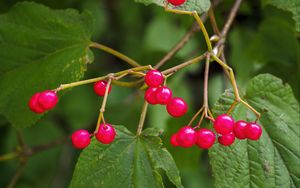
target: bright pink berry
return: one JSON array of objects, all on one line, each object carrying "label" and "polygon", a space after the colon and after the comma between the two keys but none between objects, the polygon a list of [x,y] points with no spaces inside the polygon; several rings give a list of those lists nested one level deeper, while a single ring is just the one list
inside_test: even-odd
[{"label": "bright pink berry", "polygon": [[[103,80],[99,80],[101,81],[95,82],[94,87],[94,91],[97,95],[102,96],[106,95],[105,94],[106,89],[107,85],[107,81]],[[108,93],[110,93],[112,88],[112,87],[110,84],[108,91]]]},{"label": "bright pink berry", "polygon": [[29,102],[28,105],[31,111],[39,114],[44,112],[45,110],[46,109],[42,109],[44,108],[40,106],[38,102],[38,99],[40,95],[40,93],[37,93],[35,94],[31,97]]},{"label": "bright pink berry", "polygon": [[247,123],[247,125],[245,129],[245,134],[248,139],[254,140],[258,140],[262,134],[262,130],[261,126],[255,123]]},{"label": "bright pink berry", "polygon": [[44,91],[43,91],[38,98],[38,102],[41,107],[46,110],[49,110],[55,107],[58,102],[58,98],[57,94],[54,91],[48,90]]},{"label": "bright pink berry", "polygon": [[177,139],[177,134],[176,133],[172,135],[170,139],[170,141],[171,145],[175,147],[180,145],[178,144]]},{"label": "bright pink berry", "polygon": [[155,93],[155,96],[158,103],[164,105],[166,105],[172,98],[172,93],[171,89],[167,88],[169,87],[164,86],[157,88],[157,89]]},{"label": "bright pink berry", "polygon": [[174,98],[169,101],[167,105],[167,110],[170,115],[174,117],[178,117],[182,116],[187,112],[188,108],[187,104],[186,103],[183,99],[176,97],[178,98]]},{"label": "bright pink berry", "polygon": [[214,142],[215,142],[216,138],[215,134],[210,130],[203,128],[198,131],[197,132],[197,140],[196,144],[201,148],[203,149],[207,149],[213,146]]},{"label": "bright pink berry", "polygon": [[95,135],[96,139],[102,143],[105,144],[110,144],[114,139],[116,135],[115,129],[111,126],[113,125],[107,124],[100,124],[98,132]]},{"label": "bright pink berry", "polygon": [[153,105],[158,104],[157,100],[156,99],[156,95],[155,93],[157,89],[156,87],[150,87],[145,91],[144,98],[148,103]]},{"label": "bright pink berry", "polygon": [[245,128],[247,125],[248,124],[244,121],[242,120],[238,120],[240,121],[235,122],[234,127],[234,135],[239,139],[245,139],[246,137],[245,132]]},{"label": "bright pink berry", "polygon": [[195,131],[192,127],[188,126],[185,126],[183,127],[178,131],[177,136],[177,141],[179,145],[180,146],[186,148],[193,146],[196,143],[197,139],[197,135]]},{"label": "bright pink berry", "polygon": [[187,0],[168,0],[168,3],[173,4],[171,5],[177,6],[181,5]]},{"label": "bright pink berry", "polygon": [[233,131],[234,123],[234,119],[230,116],[225,114],[221,114],[223,115],[220,115],[215,119],[214,124],[214,129],[215,129],[217,133],[222,134],[227,134]]},{"label": "bright pink berry", "polygon": [[163,74],[157,70],[151,70],[147,72],[144,79],[146,84],[150,87],[156,87],[160,86],[163,83],[164,79]]},{"label": "bright pink berry", "polygon": [[76,131],[72,134],[71,138],[73,146],[78,149],[83,149],[87,147],[90,143],[91,141],[89,132],[86,130],[81,129]]},{"label": "bright pink berry", "polygon": [[221,135],[218,137],[218,141],[221,145],[228,146],[234,143],[235,139],[235,136],[232,132],[227,134]]}]

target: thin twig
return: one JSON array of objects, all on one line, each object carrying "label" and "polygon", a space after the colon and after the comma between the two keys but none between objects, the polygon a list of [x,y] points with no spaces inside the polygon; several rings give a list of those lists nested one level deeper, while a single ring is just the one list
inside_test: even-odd
[{"label": "thin twig", "polygon": [[141,114],[139,122],[137,131],[137,135],[140,135],[142,131],[144,124],[144,123],[146,116],[148,105],[149,104],[145,101],[143,105]]},{"label": "thin twig", "polygon": [[10,182],[6,187],[7,188],[11,188],[15,187],[19,179],[23,173],[26,166],[26,163],[21,163],[17,170],[15,174],[12,178]]}]

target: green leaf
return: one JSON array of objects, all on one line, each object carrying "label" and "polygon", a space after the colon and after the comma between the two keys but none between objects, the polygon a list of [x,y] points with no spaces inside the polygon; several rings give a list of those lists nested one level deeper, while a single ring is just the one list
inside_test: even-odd
[{"label": "green leaf", "polygon": [[136,136],[130,132],[123,126],[115,126],[117,133],[117,137],[113,143],[109,145],[100,144],[97,140],[93,139],[93,140],[89,147],[82,152],[77,163],[70,186],[72,188],[78,187],[79,188],[87,185],[91,188],[96,187],[108,188],[117,187],[154,187],[164,187],[161,175],[161,169],[165,172],[171,182],[178,187],[183,187],[181,181],[177,167],[172,157],[166,149],[162,147],[160,138],[152,135],[158,135],[160,131],[152,129],[145,130],[141,136]]},{"label": "green leaf", "polygon": [[[207,12],[210,7],[211,4],[209,0],[187,0],[183,5],[175,7],[169,4],[168,7],[174,9],[189,11],[196,11],[200,14]],[[164,7],[165,3],[165,0],[135,0],[135,2],[142,3],[146,5],[152,4],[156,4],[156,5]]]},{"label": "green leaf", "polygon": [[288,0],[290,1],[282,0],[263,0],[263,4],[269,4],[281,9],[291,12],[293,14],[293,18],[296,23],[296,30],[299,31],[300,31],[300,1],[298,0]]},{"label": "green leaf", "polygon": [[[213,174],[214,174],[216,187],[276,187],[280,188],[285,187],[299,187],[300,183],[300,144],[299,140],[300,134],[299,109],[299,105],[294,97],[290,86],[283,84],[281,80],[269,74],[262,74],[252,79],[247,87],[245,98],[254,108],[263,113],[261,118],[258,123],[263,126],[263,132],[262,136],[258,141],[244,140],[237,140],[231,147],[225,147],[217,144],[209,151]],[[214,111],[217,114],[226,112],[233,100],[233,93],[227,91],[220,99],[216,105]],[[247,121],[253,121],[255,118],[251,112],[241,105],[237,105],[233,113],[235,120],[243,119]]]},{"label": "green leaf", "polygon": [[0,89],[2,90],[0,94],[0,111],[14,127],[21,128],[29,126],[33,124],[38,120],[40,116],[33,113],[28,109],[27,104],[31,95],[39,91],[56,88],[61,84],[76,81],[83,77],[87,63],[91,62],[91,54],[88,48],[93,28],[93,21],[92,16],[86,13],[80,14],[76,11],[71,9],[63,10],[52,10],[42,5],[28,2],[24,2],[16,5],[6,14],[0,16],[0,56],[1,60],[0,73]]}]

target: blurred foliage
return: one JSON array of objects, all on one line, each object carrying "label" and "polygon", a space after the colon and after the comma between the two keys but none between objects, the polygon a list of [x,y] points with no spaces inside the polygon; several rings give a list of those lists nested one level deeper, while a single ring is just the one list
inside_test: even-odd
[{"label": "blurred foliage", "polygon": [[[292,14],[271,6],[262,6],[262,2],[258,1],[245,0],[242,5],[232,28],[229,34],[225,51],[228,63],[233,66],[240,87],[242,91],[250,78],[260,73],[272,73],[291,85],[298,102],[300,98],[299,81],[300,59],[299,34],[295,29],[295,23],[292,18]],[[143,64],[154,64],[162,58],[184,34],[189,29],[193,19],[188,16],[182,16],[165,13],[162,8],[154,5],[145,6],[133,1],[101,0],[34,0],[52,8],[59,9],[74,8],[81,11],[86,10],[90,11],[96,21],[96,27],[93,40],[98,41],[124,53]],[[163,140],[167,148],[173,156],[181,174],[184,186],[188,188],[213,187],[213,181],[209,165],[207,152],[194,147],[186,150],[172,148],[168,142],[170,135],[176,131],[181,125],[187,124],[192,115],[202,104],[203,63],[183,70],[175,74],[168,82],[175,95],[185,98],[189,105],[189,111],[186,117],[175,119],[169,117],[162,106],[154,106],[150,108],[150,114],[147,120],[147,125],[164,129]],[[35,126],[22,130],[27,145],[32,146],[51,141],[68,135],[74,130],[80,128],[93,129],[100,108],[101,100],[93,94],[91,85],[74,88],[63,96],[57,108],[38,121]],[[67,187],[71,177],[79,152],[74,150],[69,143],[35,155],[30,158],[22,177],[18,182],[17,187],[28,188],[39,187]],[[106,119],[114,124],[124,124],[131,131],[135,130],[142,105],[143,92],[133,89],[114,87],[109,98],[106,114]],[[90,78],[128,68],[119,59],[95,50],[95,62],[88,67],[85,77]],[[188,45],[163,67],[163,69],[173,66],[202,53],[205,48],[202,35],[198,33],[190,40]],[[220,67],[213,64],[210,70],[209,90],[210,106],[214,104],[224,89],[230,86]],[[0,155],[13,151],[17,147],[16,130],[7,124],[4,118],[0,115]],[[18,163],[17,159],[6,162],[0,162],[0,187],[5,187],[14,174]],[[221,3],[215,10],[216,18],[219,26],[222,26],[234,1],[228,0]],[[18,0],[0,0],[0,12],[5,14]],[[210,33],[212,32],[208,21],[206,24]],[[171,184],[165,187],[172,187]]]}]

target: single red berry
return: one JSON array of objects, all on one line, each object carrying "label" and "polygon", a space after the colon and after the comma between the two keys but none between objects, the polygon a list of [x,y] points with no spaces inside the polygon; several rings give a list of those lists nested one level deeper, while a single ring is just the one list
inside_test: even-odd
[{"label": "single red berry", "polygon": [[96,139],[102,143],[105,144],[110,144],[114,139],[116,135],[115,129],[111,126],[113,125],[107,124],[100,124],[98,132],[95,135]]},{"label": "single red berry", "polygon": [[177,139],[177,134],[176,133],[172,135],[170,139],[170,141],[171,145],[175,147],[180,145],[178,144]]},{"label": "single red berry", "polygon": [[245,132],[245,128],[247,125],[248,124],[244,121],[242,120],[238,120],[240,121],[235,122],[234,127],[234,135],[239,139],[245,139],[246,137]]},{"label": "single red berry", "polygon": [[[94,91],[97,95],[102,96],[106,95],[105,94],[106,89],[107,85],[107,81],[103,80],[101,80],[99,81],[94,83]],[[112,88],[112,87],[110,84],[108,91],[108,93],[110,93]]]},{"label": "single red berry", "polygon": [[181,5],[187,0],[168,0],[168,3],[173,4],[171,5],[177,6]]},{"label": "single red berry", "polygon": [[245,134],[248,139],[254,140],[258,140],[262,134],[262,130],[261,126],[255,123],[247,123],[247,125],[245,129]]},{"label": "single red berry", "polygon": [[214,124],[214,129],[215,129],[217,133],[222,134],[227,134],[233,131],[234,123],[234,119],[230,116],[225,114],[221,114],[223,115],[220,115],[215,119]]},{"label": "single red berry", "polygon": [[196,143],[199,147],[203,149],[207,149],[213,146],[214,142],[215,142],[216,138],[215,134],[210,130],[203,128],[198,131],[197,132],[197,139]]},{"label": "single red berry", "polygon": [[164,105],[166,105],[172,98],[172,93],[171,89],[165,86],[164,86],[157,88],[157,89],[155,93],[155,96],[158,103]]},{"label": "single red berry", "polygon": [[28,105],[31,111],[39,114],[44,112],[45,110],[46,109],[42,109],[44,108],[40,106],[38,102],[38,99],[40,95],[40,93],[37,93],[35,94],[31,97],[29,102]]},{"label": "single red berry", "polygon": [[179,145],[180,146],[186,148],[193,146],[196,142],[197,138],[197,135],[195,131],[192,127],[188,126],[185,126],[183,127],[178,131],[177,136],[177,142]]},{"label": "single red berry", "polygon": [[73,146],[78,149],[83,149],[87,147],[90,143],[91,141],[89,132],[86,130],[81,129],[76,131],[72,134],[71,138]]},{"label": "single red berry", "polygon": [[160,86],[163,83],[164,79],[163,74],[157,70],[151,70],[147,72],[144,79],[146,84],[150,87],[156,87]]},{"label": "single red berry", "polygon": [[156,99],[156,95],[155,93],[157,89],[156,87],[150,87],[145,91],[144,98],[148,103],[153,105],[158,104],[157,100]]},{"label": "single red berry", "polygon": [[221,145],[228,146],[234,143],[235,139],[235,136],[232,132],[227,134],[221,135],[218,137],[218,141]]},{"label": "single red berry", "polygon": [[187,112],[188,108],[187,104],[186,103],[183,99],[177,97],[172,99],[168,102],[167,106],[167,110],[170,115],[174,117],[178,117],[182,116]]},{"label": "single red berry", "polygon": [[49,110],[55,107],[58,102],[58,98],[57,94],[54,91],[48,90],[44,91],[43,91],[38,98],[38,102],[41,107],[46,110]]}]

